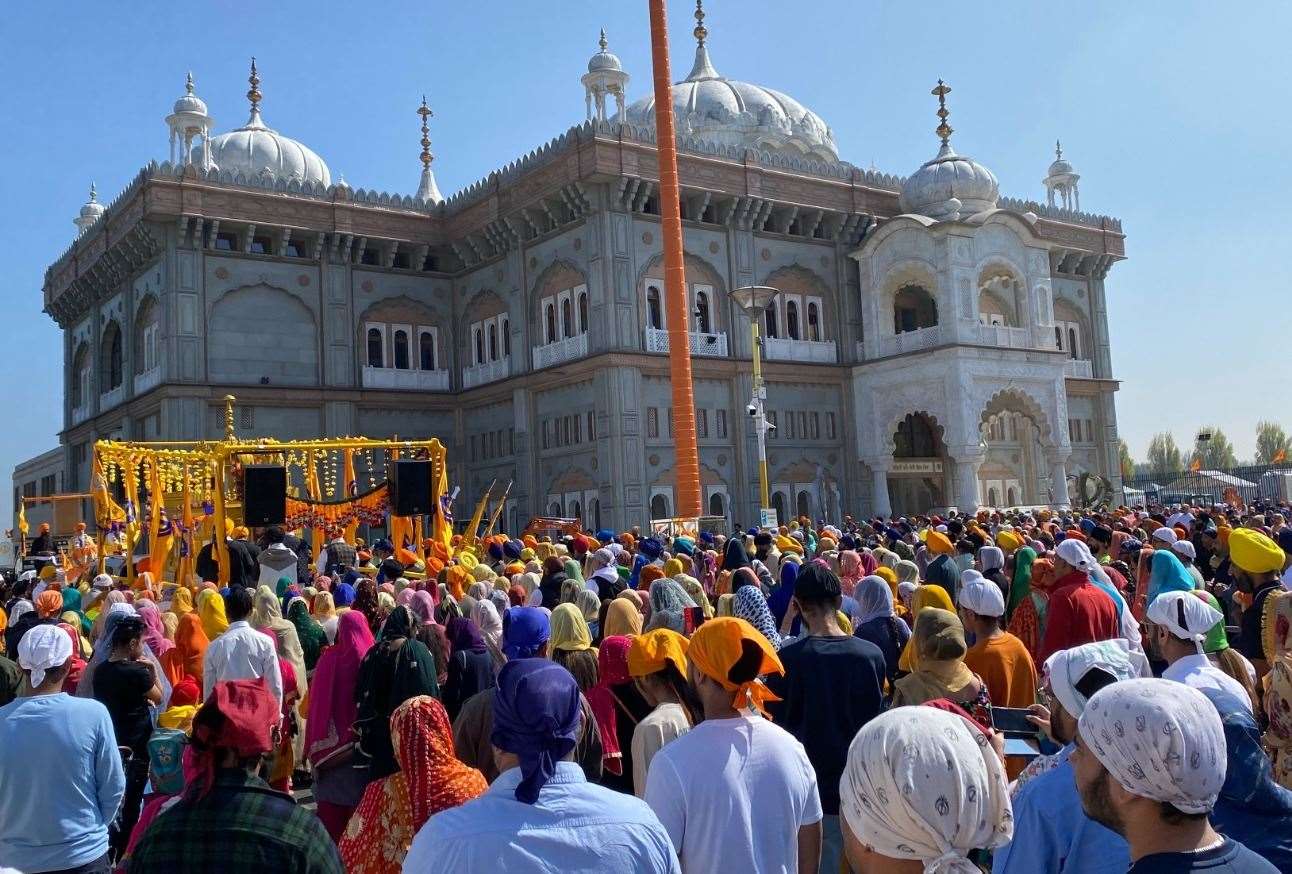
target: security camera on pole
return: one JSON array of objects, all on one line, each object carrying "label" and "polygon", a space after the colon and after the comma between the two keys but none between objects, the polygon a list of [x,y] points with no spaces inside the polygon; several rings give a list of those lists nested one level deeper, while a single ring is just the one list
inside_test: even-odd
[{"label": "security camera on pole", "polygon": [[746,286],[731,290],[728,295],[750,317],[751,331],[753,384],[753,395],[747,407],[747,413],[753,418],[757,442],[759,467],[760,506],[762,519],[768,519],[773,513],[770,503],[766,449],[766,435],[777,427],[768,422],[765,413],[766,390],[761,377],[761,343],[759,327],[763,313],[779,293],[777,288],[762,286]]}]

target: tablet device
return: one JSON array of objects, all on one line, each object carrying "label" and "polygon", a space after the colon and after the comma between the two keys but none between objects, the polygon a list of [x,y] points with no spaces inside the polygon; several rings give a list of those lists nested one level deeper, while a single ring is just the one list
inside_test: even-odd
[{"label": "tablet device", "polygon": [[1022,708],[992,707],[992,727],[1009,735],[1025,735],[1031,737],[1035,737],[1040,729],[1028,719],[1029,709]]}]

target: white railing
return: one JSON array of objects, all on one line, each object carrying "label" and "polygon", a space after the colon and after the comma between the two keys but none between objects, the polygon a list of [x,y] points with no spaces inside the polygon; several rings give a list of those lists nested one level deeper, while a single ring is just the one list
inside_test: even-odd
[{"label": "white railing", "polygon": [[85,421],[90,417],[91,411],[90,405],[87,403],[82,406],[73,408],[71,412],[71,424],[75,425]]},{"label": "white railing", "polygon": [[1003,348],[1026,349],[1033,347],[1030,330],[1026,328],[996,325],[987,325],[980,324],[972,326],[968,339],[979,344]]},{"label": "white railing", "polygon": [[536,370],[585,357],[587,353],[587,334],[579,334],[549,344],[533,348],[533,365]]},{"label": "white railing", "polygon": [[463,388],[469,388],[502,379],[509,375],[509,357],[504,357],[495,361],[483,363],[463,369]]},{"label": "white railing", "polygon": [[124,400],[125,394],[125,382],[111,390],[100,395],[99,410],[105,411],[120,404]]},{"label": "white railing", "polygon": [[[728,353],[727,335],[723,333],[709,333],[688,331],[690,352],[692,356],[715,357],[726,357]],[[649,327],[645,328],[645,351],[666,354],[670,351],[669,337],[667,330]]]},{"label": "white railing", "polygon": [[1092,361],[1080,359],[1067,359],[1064,364],[1065,376],[1076,378],[1093,378],[1093,366]]},{"label": "white railing", "polygon": [[158,365],[147,371],[134,376],[133,381],[133,394],[137,396],[155,387],[161,383],[162,379],[162,367]]},{"label": "white railing", "polygon": [[943,344],[943,333],[942,326],[934,326],[905,332],[890,336],[881,337],[879,341],[879,358],[908,352],[930,349]]},{"label": "white railing", "polygon": [[836,343],[832,341],[823,341],[801,340],[768,337],[763,339],[763,351],[768,360],[779,360],[814,363],[834,363],[838,360]]},{"label": "white railing", "polygon": [[428,371],[420,370],[372,367],[365,365],[362,370],[362,384],[364,388],[429,391],[448,391],[450,387],[449,371],[445,370]]},{"label": "white railing", "polygon": [[857,361],[863,361],[866,359],[864,342],[858,339],[855,343],[855,352]]}]

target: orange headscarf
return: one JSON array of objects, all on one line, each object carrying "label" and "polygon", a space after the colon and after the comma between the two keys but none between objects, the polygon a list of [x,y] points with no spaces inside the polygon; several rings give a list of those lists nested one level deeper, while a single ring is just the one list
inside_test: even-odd
[{"label": "orange headscarf", "polygon": [[643,591],[649,590],[650,584],[656,580],[663,578],[665,575],[663,568],[658,565],[650,564],[642,568],[637,588]]},{"label": "orange headscarf", "polygon": [[161,661],[168,678],[172,684],[178,684],[186,677],[192,677],[200,686],[203,681],[203,661],[209,642],[199,617],[196,613],[190,612],[180,617],[175,636],[175,646],[162,656]]},{"label": "orange headscarf", "polygon": [[670,629],[659,628],[633,639],[627,655],[628,672],[634,677],[643,677],[664,670],[670,662],[684,678],[687,673],[687,652],[689,645],[688,640],[682,635]]},{"label": "orange headscarf", "polygon": [[473,579],[469,570],[461,565],[454,565],[446,568],[446,586],[455,600],[460,600],[464,597],[466,584],[470,583]]},{"label": "orange headscarf", "polygon": [[744,619],[733,617],[720,617],[705,622],[693,634],[687,650],[687,659],[704,675],[718,682],[725,689],[733,694],[733,708],[748,707],[766,716],[765,701],[781,701],[758,677],[742,683],[736,683],[728,679],[729,670],[743,657],[746,641],[762,650],[762,657],[756,675],[773,673],[784,675],[784,667],[770,643],[756,628]]}]

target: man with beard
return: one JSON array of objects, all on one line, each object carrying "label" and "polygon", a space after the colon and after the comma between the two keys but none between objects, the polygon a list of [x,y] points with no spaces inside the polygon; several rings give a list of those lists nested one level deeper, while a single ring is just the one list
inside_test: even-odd
[{"label": "man with beard", "polygon": [[1084,811],[1091,818],[1126,838],[1132,862],[1128,874],[1185,874],[1202,871],[1231,874],[1274,874],[1278,869],[1241,844],[1216,832],[1208,818],[1224,782],[1227,762],[1223,724],[1213,704],[1198,690],[1162,679],[1136,679],[1115,683],[1093,695],[1078,722],[1075,747],[1071,759]]}]

